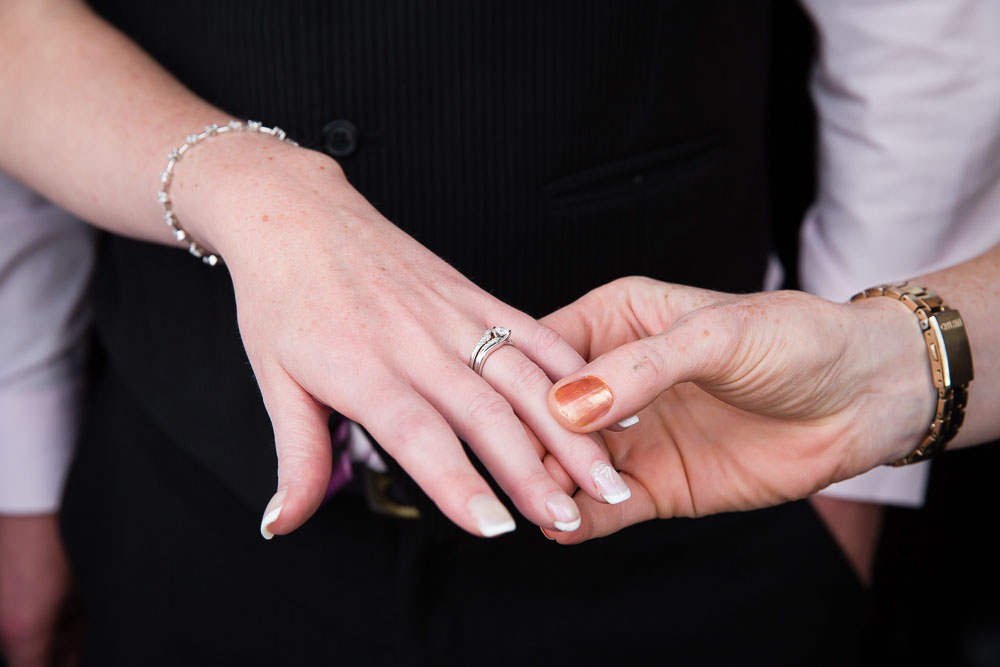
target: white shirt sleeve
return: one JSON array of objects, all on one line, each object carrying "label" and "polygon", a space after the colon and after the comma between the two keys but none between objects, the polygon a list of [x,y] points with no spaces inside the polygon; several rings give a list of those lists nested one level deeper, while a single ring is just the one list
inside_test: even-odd
[{"label": "white shirt sleeve", "polygon": [[[817,25],[819,58],[811,81],[819,121],[819,197],[804,221],[800,262],[803,289],[840,302],[864,288],[917,275],[969,259],[1000,242],[1000,1],[990,0],[802,0]],[[913,506],[922,503],[929,468],[927,464],[896,469],[882,468],[830,487],[823,493],[844,498]]]},{"label": "white shirt sleeve", "polygon": [[82,364],[90,315],[87,287],[95,256],[94,231],[0,173],[0,514],[35,514],[56,511],[77,432]]}]

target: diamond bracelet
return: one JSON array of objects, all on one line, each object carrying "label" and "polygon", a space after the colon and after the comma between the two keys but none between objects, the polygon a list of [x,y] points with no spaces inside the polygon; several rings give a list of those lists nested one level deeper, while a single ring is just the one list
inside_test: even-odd
[{"label": "diamond bracelet", "polygon": [[175,167],[182,157],[196,145],[208,138],[229,132],[245,131],[269,135],[294,146],[299,144],[287,137],[285,131],[277,127],[270,128],[264,127],[260,121],[249,121],[245,123],[234,120],[222,126],[215,124],[205,127],[201,133],[188,135],[185,143],[169,154],[167,165],[161,175],[160,189],[157,196],[158,202],[164,206],[164,219],[177,242],[187,243],[189,253],[209,266],[214,266],[222,261],[218,255],[209,251],[190,237],[180,224],[179,220],[172,209],[172,202],[169,192]]}]

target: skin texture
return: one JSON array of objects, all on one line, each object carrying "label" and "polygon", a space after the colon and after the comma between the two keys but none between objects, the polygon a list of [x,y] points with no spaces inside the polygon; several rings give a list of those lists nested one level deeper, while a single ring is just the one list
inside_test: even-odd
[{"label": "skin texture", "polygon": [[[612,457],[633,491],[633,501],[616,508],[600,508],[579,497],[583,527],[571,535],[548,534],[563,543],[574,543],[656,517],[691,516],[757,508],[804,497],[830,484],[909,454],[922,439],[933,414],[934,394],[925,345],[914,314],[896,299],[878,298],[840,305],[801,293],[783,292],[735,296],[639,278],[625,278],[599,288],[543,320],[577,348],[592,363],[558,383],[550,393],[550,410],[568,426],[582,432],[599,431],[636,412],[642,421],[621,433],[602,431]],[[1000,398],[1000,320],[995,304],[1000,296],[1000,246],[972,260],[943,271],[912,279],[912,284],[930,287],[962,314],[971,341],[976,371],[964,425],[950,448],[993,440],[1000,436],[1000,418],[993,407]],[[819,513],[829,521],[854,523],[836,537],[860,572],[870,570],[870,550],[881,520],[876,514],[826,501]],[[613,394],[613,405],[590,423],[571,424],[556,399],[563,387],[585,377],[599,378]]]}]

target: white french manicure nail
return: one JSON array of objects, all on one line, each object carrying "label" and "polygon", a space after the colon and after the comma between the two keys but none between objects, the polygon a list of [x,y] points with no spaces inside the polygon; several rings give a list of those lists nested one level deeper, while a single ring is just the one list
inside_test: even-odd
[{"label": "white french manicure nail", "polygon": [[617,504],[623,502],[631,497],[630,490],[625,482],[615,469],[606,463],[599,461],[594,464],[591,471],[592,478],[601,496],[610,504]]},{"label": "white french manicure nail", "polygon": [[516,525],[513,518],[505,507],[492,496],[485,494],[479,494],[470,499],[467,506],[474,519],[481,534],[485,537],[492,537],[515,530]]},{"label": "white french manicure nail", "polygon": [[570,532],[579,528],[581,524],[581,519],[579,511],[574,501],[568,496],[562,493],[555,493],[546,499],[545,503],[553,519],[553,524],[555,528],[563,532]]},{"label": "white french manicure nail", "polygon": [[263,518],[260,527],[260,531],[263,538],[270,541],[275,535],[269,530],[269,526],[277,520],[280,515],[287,492],[287,488],[282,488],[277,491],[271,499],[265,509]]},{"label": "white french manicure nail", "polygon": [[637,415],[633,415],[618,422],[617,423],[618,426],[624,429],[628,428],[634,425],[639,422],[639,418]]}]

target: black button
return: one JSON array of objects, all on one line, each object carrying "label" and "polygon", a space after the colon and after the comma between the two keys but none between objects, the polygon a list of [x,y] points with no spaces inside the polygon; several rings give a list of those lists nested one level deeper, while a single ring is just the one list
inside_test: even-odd
[{"label": "black button", "polygon": [[354,153],[358,145],[359,133],[357,127],[347,120],[339,119],[330,122],[324,128],[326,150],[331,156],[339,158],[346,157]]}]

